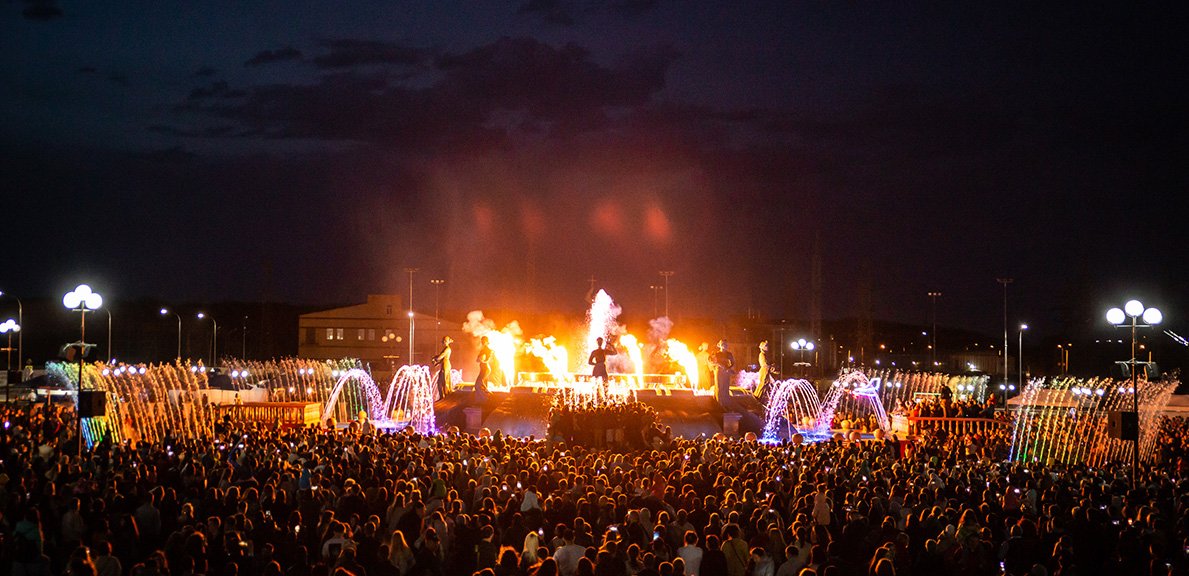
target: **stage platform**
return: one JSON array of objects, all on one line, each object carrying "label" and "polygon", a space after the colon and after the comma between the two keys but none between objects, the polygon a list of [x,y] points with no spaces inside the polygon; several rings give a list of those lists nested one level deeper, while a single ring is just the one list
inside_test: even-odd
[{"label": "stage platform", "polygon": [[[480,427],[514,436],[544,438],[547,432],[549,409],[553,399],[552,391],[539,391],[527,386],[518,386],[506,391],[489,392],[485,402],[477,403],[469,386],[464,386],[435,403],[435,416],[438,429],[453,425],[466,430],[466,407],[478,407],[482,412]],[[763,426],[763,407],[748,391],[734,387],[730,399],[721,404],[711,395],[697,395],[689,389],[642,389],[635,392],[637,400],[655,409],[662,424],[671,427],[675,435],[690,438],[702,435],[712,436],[723,431],[724,413],[740,413],[739,434],[750,432],[761,433]]]}]

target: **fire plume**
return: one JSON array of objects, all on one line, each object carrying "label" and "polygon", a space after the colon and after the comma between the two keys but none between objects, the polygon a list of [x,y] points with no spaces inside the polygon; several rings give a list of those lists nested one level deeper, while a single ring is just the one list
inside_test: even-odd
[{"label": "fire plume", "polygon": [[690,382],[693,389],[697,389],[699,385],[699,369],[696,357],[685,344],[675,339],[668,339],[667,343],[669,356],[681,366]]}]

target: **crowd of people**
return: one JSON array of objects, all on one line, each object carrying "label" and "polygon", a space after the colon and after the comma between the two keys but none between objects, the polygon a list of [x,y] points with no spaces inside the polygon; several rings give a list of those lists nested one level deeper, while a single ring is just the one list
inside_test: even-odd
[{"label": "crowd of people", "polygon": [[458,434],[362,433],[316,427],[287,429],[218,423],[213,439],[170,438],[150,444],[101,443],[78,454],[76,421],[70,408],[25,405],[0,407],[5,427],[0,443],[0,573],[14,575],[129,576],[394,576],[398,575],[569,576],[744,576],[1005,574],[1185,574],[1189,569],[1189,486],[1185,461],[1189,429],[1183,420],[1164,420],[1161,433],[1172,439],[1132,485],[1128,465],[1093,469],[1083,466],[1004,462],[1001,448],[1009,443],[994,430],[976,435],[922,434],[904,451],[895,439],[793,445],[724,438],[674,439],[655,447],[620,445],[601,447],[575,442]]},{"label": "crowd of people", "polygon": [[660,424],[658,413],[652,407],[637,401],[586,403],[575,403],[562,400],[559,396],[550,409],[547,435],[549,440],[598,448],[629,448],[634,449],[665,446],[672,438],[672,430]]}]

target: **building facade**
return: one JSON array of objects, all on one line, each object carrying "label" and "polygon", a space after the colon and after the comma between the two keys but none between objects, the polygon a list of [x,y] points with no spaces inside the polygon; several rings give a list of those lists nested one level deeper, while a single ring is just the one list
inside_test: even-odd
[{"label": "building facade", "polygon": [[413,339],[412,363],[427,364],[438,349],[440,338],[448,333],[457,338],[457,330],[442,329],[440,324],[433,316],[415,313],[411,318],[400,295],[368,295],[366,303],[303,314],[299,318],[299,338],[298,355],[303,358],[320,360],[359,359],[370,369],[377,380],[391,376],[401,366],[409,363],[409,337]]}]

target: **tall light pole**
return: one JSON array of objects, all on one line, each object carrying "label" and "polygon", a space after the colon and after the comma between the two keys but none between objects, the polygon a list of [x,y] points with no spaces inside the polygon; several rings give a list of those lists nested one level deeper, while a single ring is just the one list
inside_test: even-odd
[{"label": "tall light pole", "polygon": [[[6,370],[11,371],[11,353],[13,349],[11,345],[12,333],[18,333],[18,339],[21,328],[20,324],[10,318],[0,324],[0,333],[7,335],[7,345],[5,349],[7,358],[6,361]],[[21,362],[18,354],[18,364]],[[11,381],[7,384],[11,387]]]},{"label": "tall light pole", "polygon": [[1015,280],[1011,278],[998,278],[997,280],[1003,287],[1003,308],[1004,342],[1003,353],[1004,359],[1003,380],[1006,385],[1008,378],[1008,335],[1007,312],[1007,286]]},{"label": "tall light pole", "polygon": [[938,297],[942,296],[941,291],[931,291],[926,294],[931,298],[932,319],[931,342],[931,370],[936,370],[937,368],[936,354],[937,344],[936,338],[937,328],[936,302]]},{"label": "tall light pole", "polygon": [[199,312],[196,317],[199,319],[209,318],[211,320],[213,328],[212,333],[211,358],[209,368],[213,368],[216,367],[217,357],[217,320],[212,316],[207,315],[203,312]]},{"label": "tall light pole", "polygon": [[415,324],[414,313],[411,309],[407,313],[409,320],[409,348],[408,365],[413,365]]},{"label": "tall light pole", "polygon": [[409,340],[409,351],[408,364],[412,365],[413,361],[414,347],[414,321],[413,292],[413,278],[415,273],[419,271],[419,268],[412,267],[408,267],[403,270],[409,274],[409,287],[408,316],[410,325]]},{"label": "tall light pole", "polygon": [[112,314],[109,308],[103,308],[107,315],[107,353],[106,357],[108,362],[110,363],[112,356],[111,350],[112,348]]},{"label": "tall light pole", "polygon": [[[16,300],[18,304],[18,313],[17,324],[24,326],[23,325],[23,305],[19,297],[13,294],[7,293],[3,291],[0,291],[0,297],[6,296],[10,296]],[[23,354],[23,331],[18,334],[18,365],[22,362]]]},{"label": "tall light pole", "polygon": [[[78,394],[75,399],[81,399],[81,394],[84,388],[84,358],[87,346],[85,339],[85,312],[99,310],[104,302],[101,295],[95,292],[87,284],[80,284],[72,291],[65,294],[62,301],[64,306],[69,309],[80,312],[80,336],[78,358],[78,382],[77,386]],[[81,457],[84,441],[83,418],[79,418],[78,453]]]},{"label": "tall light pole", "polygon": [[1025,323],[1021,323],[1019,326],[1019,335],[1018,350],[1019,362],[1018,385],[1022,391],[1025,384],[1023,374],[1024,373],[1023,368],[1024,364],[1023,359],[1023,355],[1022,340],[1024,332],[1030,327]]},{"label": "tall light pole", "polygon": [[413,277],[415,273],[419,271],[419,268],[408,267],[403,270],[409,275],[409,287],[408,310],[413,310]]},{"label": "tall light pole", "polygon": [[430,282],[435,288],[435,327],[434,336],[436,342],[440,336],[440,287],[445,283],[445,279],[431,279]]},{"label": "tall light pole", "polygon": [[[1150,327],[1162,322],[1162,314],[1157,308],[1146,308],[1139,300],[1130,300],[1125,305],[1123,309],[1113,308],[1106,313],[1106,320],[1117,327],[1130,327],[1131,333],[1131,354],[1130,361],[1131,390],[1133,397],[1133,410],[1135,419],[1133,465],[1132,470],[1132,484],[1135,488],[1138,477],[1138,464],[1140,456],[1139,411],[1136,362],[1137,328],[1142,327]],[[1137,323],[1142,318],[1143,324]],[[1130,319],[1129,325],[1125,322]]]},{"label": "tall light pole", "polygon": [[674,275],[674,271],[666,270],[664,271],[660,271],[659,273],[664,279],[665,303],[665,317],[669,317],[669,280]]},{"label": "tall light pole", "polygon": [[659,292],[663,287],[659,285],[650,285],[649,289],[653,291],[654,295],[654,307],[653,318],[657,317],[659,309],[658,307],[659,299]]},{"label": "tall light pole", "polygon": [[241,338],[241,360],[246,360],[246,336],[248,316],[244,314],[243,318]]},{"label": "tall light pole", "polygon": [[174,312],[167,308],[161,308],[160,313],[162,316],[172,314],[177,317],[177,353],[176,360],[180,363],[181,355],[182,329],[182,319],[179,313]]}]

